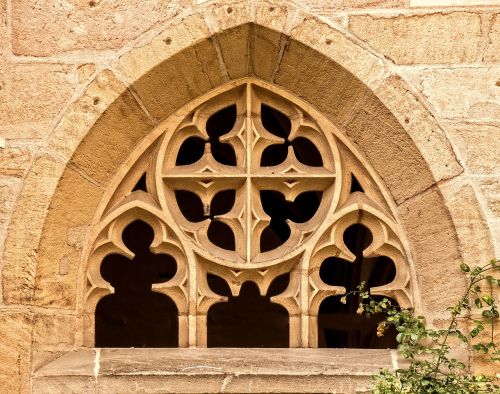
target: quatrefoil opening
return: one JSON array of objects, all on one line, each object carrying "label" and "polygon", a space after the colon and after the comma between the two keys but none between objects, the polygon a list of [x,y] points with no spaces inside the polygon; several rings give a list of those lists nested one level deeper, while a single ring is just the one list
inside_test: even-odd
[{"label": "quatrefoil opening", "polygon": [[132,260],[120,254],[110,254],[103,259],[100,270],[102,277],[114,287],[114,293],[102,298],[97,305],[95,326],[96,334],[95,340],[96,346],[121,347],[178,347],[178,311],[176,305],[168,296],[152,291],[152,285],[167,282],[175,276],[177,269],[176,261],[170,255],[151,253],[150,246],[154,237],[154,231],[149,225],[141,221],[137,220],[128,225],[123,232],[122,238],[124,243],[134,254]]},{"label": "quatrefoil opening", "polygon": [[262,154],[260,164],[262,166],[276,166],[284,162],[287,158],[289,149],[291,147],[298,161],[305,165],[315,167],[319,167],[323,166],[323,161],[320,153],[314,144],[307,137],[300,136],[290,139],[290,135],[292,130],[292,124],[290,120],[286,115],[266,104],[261,104],[261,119],[263,127],[269,132],[275,136],[280,138],[284,142],[277,144],[273,144],[264,149]]},{"label": "quatrefoil opening", "polygon": [[[349,295],[345,304],[340,302],[341,296],[332,296],[325,299],[320,306],[318,316],[318,347],[345,348],[397,348],[396,331],[390,328],[381,338],[376,336],[378,323],[384,319],[383,315],[376,315],[366,318],[357,313],[360,300],[359,295]],[[369,229],[362,225],[357,224],[351,226],[345,231],[343,236],[344,242],[348,248],[356,257],[353,263],[337,257],[330,257],[324,260],[320,268],[320,278],[327,285],[344,287],[347,293],[356,289],[359,284],[364,281],[368,290],[391,283],[396,276],[396,269],[392,260],[384,256],[367,258],[363,256],[363,252],[372,242],[372,235]],[[378,301],[384,297],[373,296]],[[392,303],[397,304],[393,299]]]},{"label": "quatrefoil opening", "polygon": [[209,117],[205,125],[205,130],[208,136],[207,140],[197,137],[188,137],[182,144],[177,155],[176,161],[176,165],[180,166],[193,164],[200,160],[207,151],[210,152],[214,159],[221,164],[232,166],[236,166],[236,154],[233,147],[230,144],[221,142],[221,137],[228,134],[232,130],[236,123],[237,111],[237,106],[233,104],[216,112]]}]

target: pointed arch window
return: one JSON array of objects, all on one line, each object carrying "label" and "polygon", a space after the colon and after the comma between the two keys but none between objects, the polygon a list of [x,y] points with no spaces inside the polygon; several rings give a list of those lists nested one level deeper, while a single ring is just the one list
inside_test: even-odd
[{"label": "pointed arch window", "polygon": [[341,305],[340,297],[362,281],[366,281],[373,295],[389,297],[402,306],[412,306],[412,290],[407,252],[390,198],[370,166],[334,125],[307,104],[273,85],[248,78],[227,85],[184,107],[165,120],[131,156],[109,189],[99,222],[95,228],[88,261],[85,324],[87,345],[134,347],[162,346],[301,347],[390,347],[395,345],[390,335],[382,340],[372,336],[378,317],[366,321],[356,314],[354,304]]}]

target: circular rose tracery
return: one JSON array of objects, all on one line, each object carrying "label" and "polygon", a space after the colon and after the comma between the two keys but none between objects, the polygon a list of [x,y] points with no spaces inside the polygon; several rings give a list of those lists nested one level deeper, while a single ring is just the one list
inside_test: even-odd
[{"label": "circular rose tracery", "polygon": [[[159,163],[162,167],[162,185],[166,198],[161,203],[170,213],[181,230],[194,241],[196,249],[216,255],[223,264],[230,265],[241,263],[265,263],[298,251],[307,237],[316,229],[327,209],[320,209],[332,204],[335,173],[332,155],[337,149],[331,135],[326,135],[307,113],[296,105],[281,98],[277,99],[271,92],[254,86],[244,86],[216,97],[194,110],[180,123],[175,132],[164,136],[160,149]],[[232,191],[232,198],[219,198],[228,191]]]}]

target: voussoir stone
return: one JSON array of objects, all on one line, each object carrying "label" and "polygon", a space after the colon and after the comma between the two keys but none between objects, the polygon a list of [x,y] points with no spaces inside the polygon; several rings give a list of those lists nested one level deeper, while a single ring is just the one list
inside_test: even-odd
[{"label": "voussoir stone", "polygon": [[483,61],[487,62],[496,63],[500,62],[500,18],[499,14],[493,14],[491,18],[491,25],[490,30],[488,34],[488,42],[485,53],[483,57]]},{"label": "voussoir stone", "polygon": [[118,0],[105,1],[99,0],[76,2],[41,2],[34,0],[13,0],[11,5],[12,11],[12,45],[14,53],[18,55],[48,56],[81,50],[99,51],[116,49],[121,47],[158,23],[173,17],[181,12],[182,8],[192,3],[188,0],[170,1],[156,1],[142,0],[138,2],[125,2]]},{"label": "voussoir stone", "polygon": [[464,12],[451,12],[420,15],[377,16],[373,15],[352,15],[349,19],[349,28],[356,36],[365,41],[377,51],[399,64],[405,64],[467,63],[476,61],[478,57],[481,43],[481,20],[479,14]]}]

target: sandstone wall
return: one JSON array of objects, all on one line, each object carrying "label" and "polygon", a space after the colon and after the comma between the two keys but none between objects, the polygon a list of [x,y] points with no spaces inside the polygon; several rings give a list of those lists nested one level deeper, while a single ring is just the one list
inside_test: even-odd
[{"label": "sandstone wall", "polygon": [[[206,14],[206,30],[213,29],[218,17],[210,8],[211,2],[201,0],[109,1],[99,0],[73,1],[0,0],[0,135],[6,147],[0,149],[0,269],[19,260],[27,263],[11,271],[33,271],[32,276],[36,276],[39,238],[31,230],[43,227],[48,206],[46,201],[29,199],[30,195],[46,194],[49,202],[66,161],[80,141],[76,131],[84,125],[88,130],[95,120],[137,76],[126,73],[142,67],[131,54],[132,67],[120,68],[129,59],[124,55],[146,45],[172,22],[180,23],[196,11]],[[450,176],[442,176],[437,183],[453,219],[463,259],[474,264],[500,254],[500,0],[302,0],[296,2],[298,8],[311,13],[374,55],[378,63],[359,65],[360,73],[374,74],[378,66],[393,75],[403,77],[404,87],[375,93],[387,97],[407,94],[418,98],[451,145],[451,154],[461,167]],[[37,352],[50,351],[55,355],[76,346],[77,340],[68,342],[61,332],[78,331],[79,318],[76,306],[71,306],[54,318],[56,307],[31,303],[33,287],[16,284],[17,289],[5,291],[11,282],[4,280],[0,286],[0,392],[29,392],[29,373],[37,364]],[[91,198],[100,198],[93,190],[103,186],[97,167],[96,174],[83,173],[75,164],[72,182],[80,182]],[[199,34],[188,29],[175,37],[163,37],[164,50],[174,52],[178,41],[187,40]],[[81,251],[81,236],[77,228],[68,246],[68,256]],[[396,115],[401,122],[429,122],[428,118],[406,119],[405,113],[415,113],[412,108],[400,107]],[[310,27],[311,46],[322,44],[321,25]],[[424,200],[430,210],[426,217],[431,217],[433,198]],[[154,123],[154,119],[142,118],[138,117],[138,124]],[[59,263],[59,274],[63,276],[67,266]],[[434,137],[422,133],[422,139]],[[72,220],[61,216],[58,220]]]}]

